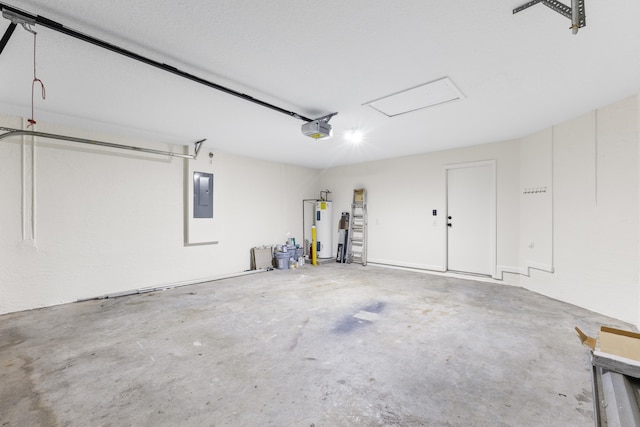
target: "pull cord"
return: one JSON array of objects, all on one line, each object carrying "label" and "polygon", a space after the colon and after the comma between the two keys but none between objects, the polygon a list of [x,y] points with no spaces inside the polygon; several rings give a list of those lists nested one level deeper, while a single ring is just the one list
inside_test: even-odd
[{"label": "pull cord", "polygon": [[34,117],[34,108],[35,86],[37,82],[41,85],[42,99],[45,100],[46,98],[46,92],[44,84],[37,76],[36,62],[37,48],[37,32],[36,32],[29,28],[28,31],[33,33],[34,37],[34,44],[33,71],[32,91],[31,104],[31,117],[32,118],[28,119],[29,124],[27,127],[37,124]]}]

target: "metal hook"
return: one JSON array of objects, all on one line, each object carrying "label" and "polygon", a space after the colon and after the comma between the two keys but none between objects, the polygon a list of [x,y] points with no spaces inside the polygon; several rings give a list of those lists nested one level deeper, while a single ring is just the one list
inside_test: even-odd
[{"label": "metal hook", "polygon": [[32,28],[30,23],[24,22],[20,22],[21,26],[27,31],[35,35],[38,33]]}]

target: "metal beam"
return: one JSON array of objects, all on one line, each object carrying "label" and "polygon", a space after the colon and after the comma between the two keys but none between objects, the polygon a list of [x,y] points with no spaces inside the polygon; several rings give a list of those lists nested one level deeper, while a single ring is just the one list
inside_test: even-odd
[{"label": "metal beam", "polygon": [[578,26],[581,28],[585,26],[586,26],[586,13],[584,0],[573,0],[574,4],[577,3],[578,13]]},{"label": "metal beam", "polygon": [[532,0],[534,1],[530,1],[514,9],[513,10],[513,14],[515,14],[530,7],[543,1],[544,0]]},{"label": "metal beam", "polygon": [[7,29],[4,34],[1,40],[0,41],[0,54],[2,53],[13,33],[17,25],[18,24],[16,24],[12,22]]},{"label": "metal beam", "polygon": [[571,28],[574,34],[576,34],[578,30],[586,25],[586,20],[584,0],[572,0],[572,7],[570,7],[557,0],[532,0],[514,9],[513,10],[513,15],[539,3],[541,3],[553,10],[570,19],[572,23]]},{"label": "metal beam", "polygon": [[203,85],[223,92],[262,106],[287,115],[294,118],[309,122],[314,120],[295,112],[284,109],[269,103],[231,89],[180,70],[173,66],[156,61],[115,45],[79,32],[65,26],[59,23],[39,15],[34,15],[0,2],[0,8],[4,11],[8,11],[21,16],[26,20],[32,20],[37,24],[61,33],[83,41],[146,64]]},{"label": "metal beam", "polygon": [[17,129],[12,128],[0,127],[0,131],[5,131],[6,133],[0,135],[0,140],[15,136],[26,136],[37,137],[60,140],[106,147],[122,149],[160,155],[165,155],[171,157],[176,157],[195,160],[198,155],[202,145],[207,140],[205,139],[194,142],[195,154],[193,155],[183,154],[140,147],[113,143],[89,139],[74,137],[63,135]]},{"label": "metal beam", "polygon": [[546,6],[568,18],[571,19],[572,17],[571,7],[567,6],[564,4],[556,0],[544,0],[542,3]]}]

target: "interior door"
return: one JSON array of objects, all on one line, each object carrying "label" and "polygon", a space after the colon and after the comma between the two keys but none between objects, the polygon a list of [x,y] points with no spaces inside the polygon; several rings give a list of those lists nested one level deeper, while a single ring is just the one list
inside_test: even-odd
[{"label": "interior door", "polygon": [[495,269],[495,163],[483,163],[447,168],[447,270],[484,275],[492,275]]}]

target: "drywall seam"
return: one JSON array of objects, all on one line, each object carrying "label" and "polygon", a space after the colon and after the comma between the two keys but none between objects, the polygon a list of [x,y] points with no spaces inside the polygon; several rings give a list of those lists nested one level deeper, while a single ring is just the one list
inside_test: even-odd
[{"label": "drywall seam", "polygon": [[595,206],[598,207],[598,109],[595,109],[594,126],[594,196]]},{"label": "drywall seam", "polygon": [[551,126],[551,151],[550,155],[551,169],[550,173],[551,175],[551,222],[550,226],[551,236],[550,258],[551,262],[551,268],[554,268],[555,264],[555,212],[556,206],[555,199],[556,201],[555,188],[555,133],[554,131],[555,127]]},{"label": "drywall seam", "polygon": [[[549,171],[542,179],[545,184],[545,189],[548,184],[550,196],[549,204],[544,206],[544,212],[538,212],[541,216],[535,219],[538,220],[548,215],[549,222],[539,234],[532,237],[538,241],[537,237],[544,237],[549,239],[548,245],[543,245],[548,251],[548,256],[545,255],[543,260],[534,261],[526,257],[535,258],[535,254],[526,254],[520,250],[519,259],[519,267],[501,266],[502,271],[498,273],[498,277],[503,277],[505,272],[530,277],[530,270],[534,269],[544,271],[550,273],[554,273],[554,246],[555,242],[554,227],[554,209],[555,205],[554,201],[555,197],[554,184],[554,127],[549,128],[549,138],[548,140],[545,132],[544,140],[549,142],[549,148],[547,152],[543,144],[539,144],[536,148],[544,155],[540,157],[542,164],[536,172],[544,171],[543,165],[549,165]],[[521,232],[519,238],[521,242],[525,235],[522,231],[523,224],[530,225],[531,217],[527,215],[529,213],[525,207],[520,206],[520,216]],[[521,186],[531,185],[530,180],[531,171],[521,169],[520,178]],[[527,144],[526,137],[521,140],[522,145]],[[533,248],[533,239],[529,247]],[[524,161],[521,155],[521,162],[525,162]],[[536,179],[541,179],[539,174]]]}]

